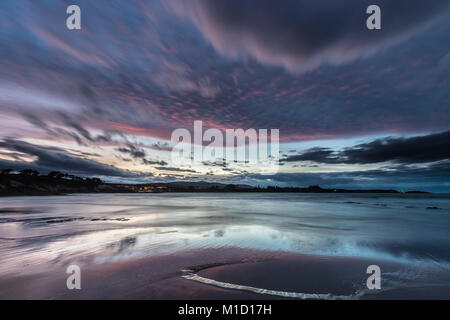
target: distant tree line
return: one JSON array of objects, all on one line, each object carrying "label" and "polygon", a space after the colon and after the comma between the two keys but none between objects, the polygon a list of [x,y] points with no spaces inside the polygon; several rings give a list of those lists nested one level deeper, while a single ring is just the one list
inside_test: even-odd
[{"label": "distant tree line", "polygon": [[19,173],[13,173],[16,172],[12,169],[8,168],[9,169],[4,169],[0,170],[0,175],[4,176],[13,175],[18,175],[30,177],[47,177],[52,179],[56,179],[60,180],[60,179],[76,181],[82,181],[97,184],[103,184],[103,181],[99,178],[95,177],[91,178],[84,178],[66,173],[64,173],[57,171],[52,171],[46,175],[41,175],[38,171],[30,169],[24,169],[17,172]]}]

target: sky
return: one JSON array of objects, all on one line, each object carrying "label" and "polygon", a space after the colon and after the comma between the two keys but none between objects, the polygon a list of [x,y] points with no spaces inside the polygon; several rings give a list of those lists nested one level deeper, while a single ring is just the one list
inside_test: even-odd
[{"label": "sky", "polygon": [[[355,1],[351,0],[257,0],[155,0],[37,1],[0,1],[0,168],[32,168],[44,174],[56,170],[84,176],[96,176],[111,182],[211,181],[254,185],[305,186],[318,184],[323,187],[362,188],[392,188],[404,191],[414,189],[436,192],[450,192],[450,2],[446,0]],[[170,140],[174,130],[183,128],[192,132],[195,120],[201,120],[204,129],[279,129],[279,172],[266,175],[257,164],[235,161],[210,161],[174,163],[171,156],[177,144]],[[368,30],[366,7],[376,3],[381,9],[381,30]],[[66,8],[74,3],[81,8],[81,30],[68,30]]]}]

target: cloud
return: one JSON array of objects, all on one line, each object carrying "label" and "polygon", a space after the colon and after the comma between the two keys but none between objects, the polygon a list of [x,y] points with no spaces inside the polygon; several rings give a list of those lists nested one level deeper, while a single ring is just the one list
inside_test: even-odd
[{"label": "cloud", "polygon": [[141,148],[139,148],[130,143],[128,143],[127,146],[129,148],[117,148],[116,150],[122,153],[127,154],[128,154],[135,159],[140,159],[145,158],[146,154],[145,150]]},{"label": "cloud", "polygon": [[227,159],[221,159],[223,160],[209,161],[203,161],[202,164],[206,166],[219,167],[225,168],[228,165],[226,161],[225,160]]},{"label": "cloud", "polygon": [[72,117],[63,112],[56,112],[57,120],[63,121],[61,124],[65,127],[55,126],[59,121],[52,121],[53,127],[50,123],[43,120],[37,115],[28,111],[22,113],[23,118],[28,122],[34,126],[41,129],[54,139],[55,137],[66,138],[72,138],[78,143],[76,144],[85,146],[89,142],[93,143],[104,142],[112,142],[111,133],[122,134],[116,130],[105,130],[102,134],[95,136],[92,135],[89,130],[79,123],[86,122],[82,117]]},{"label": "cloud", "polygon": [[[390,132],[407,133],[449,129],[447,63],[448,20],[415,34],[414,40],[378,53],[373,59],[358,60],[337,68],[321,68],[310,73],[299,75],[287,73],[282,69],[267,66],[292,64],[294,68],[313,68],[316,60],[322,63],[341,63],[329,61],[339,51],[344,58],[353,59],[351,51],[357,52],[358,57],[372,51],[369,47],[382,47],[400,35],[414,32],[415,28],[435,20],[437,9],[446,14],[444,1],[381,1],[383,28],[381,32],[369,32],[365,27],[365,1],[281,1],[178,1],[198,27],[167,9],[170,0],[144,1],[132,0],[105,7],[85,0],[81,6],[97,19],[89,20],[89,27],[76,34],[64,28],[54,28],[65,9],[64,2],[50,1],[53,10],[27,2],[0,1],[0,21],[7,21],[2,34],[2,49],[0,53],[0,124],[2,136],[30,137],[71,139],[83,146],[102,143],[101,139],[108,139],[107,130],[119,131],[128,136],[143,136],[169,140],[172,131],[177,128],[192,128],[193,120],[203,120],[206,126],[217,128],[279,128],[282,140],[298,140]],[[32,114],[26,119],[36,127],[27,129],[1,116],[15,117],[24,113]],[[67,46],[90,57],[89,61],[67,51]],[[266,58],[262,63],[254,63],[259,51]],[[119,16],[123,24],[111,26],[111,21]],[[55,46],[55,39],[64,42],[64,46]],[[360,14],[356,29],[354,13]],[[237,60],[228,59],[235,51]]]},{"label": "cloud", "polygon": [[440,133],[406,138],[391,137],[375,140],[369,143],[361,144],[339,151],[334,151],[328,148],[314,148],[306,150],[303,154],[291,155],[281,159],[281,162],[287,162],[308,161],[331,164],[339,163],[352,164],[364,164],[379,163],[388,161],[392,161],[397,163],[408,164],[433,162],[450,159],[450,131]]},{"label": "cloud", "polygon": [[433,192],[450,192],[450,187],[446,182],[450,181],[450,161],[446,161],[425,167],[395,166],[383,169],[362,171],[346,172],[304,173],[280,173],[273,175],[247,174],[230,178],[243,183],[265,186],[272,185],[302,187],[313,185],[319,185],[326,188],[368,189],[398,189],[402,191],[413,190],[421,190]]},{"label": "cloud", "polygon": [[[52,156],[48,162],[72,172],[65,160],[61,154],[111,163],[122,160],[131,168],[142,168],[144,163],[161,168],[161,176],[168,177],[170,172],[159,157],[149,155],[153,150],[169,152],[172,144],[165,143],[175,128],[192,129],[194,120],[202,120],[205,128],[280,129],[281,141],[291,141],[396,134],[418,134],[450,130],[448,66],[449,67],[448,31],[450,19],[438,19],[448,13],[448,1],[397,0],[372,2],[368,0],[225,1],[207,0],[177,1],[189,19],[177,17],[168,9],[170,0],[141,1],[137,0],[121,1],[105,6],[86,0],[80,0],[82,9],[97,18],[87,20],[82,32],[72,32],[63,27],[56,28],[66,7],[65,1],[48,0],[46,5],[37,5],[32,1],[0,1],[0,21],[4,21],[1,36],[0,71],[0,140],[8,136],[23,141],[44,141],[66,146],[67,150],[51,150],[41,147],[43,154],[33,162],[25,163],[21,153],[16,151],[7,158],[19,160],[14,165],[32,166]],[[343,150],[323,148],[322,140],[317,142],[317,147],[298,155],[288,153],[283,170],[295,170],[295,166],[313,166],[319,163],[373,163],[387,159],[398,164],[423,163],[435,159],[445,159],[448,145],[433,145],[434,150],[413,146],[418,152],[406,151],[401,139],[391,138],[378,144],[366,144]],[[367,4],[379,4],[382,10],[382,31],[368,31],[365,26]],[[310,175],[311,184],[355,180],[342,175]],[[242,174],[232,163],[228,169],[206,163],[209,169],[228,170],[236,175]],[[80,153],[75,154],[70,149],[99,152],[102,158]],[[172,177],[189,176],[178,168],[172,168]],[[415,37],[396,46],[389,46],[410,35]],[[95,163],[88,162],[88,172],[94,172]],[[122,152],[109,153],[110,148],[122,148]],[[287,161],[313,161],[309,163],[292,163],[287,166]],[[112,170],[113,175],[135,174]],[[145,137],[155,138],[161,142],[153,144]],[[119,16],[121,24],[111,24]],[[407,170],[397,166],[394,171]],[[296,71],[313,70],[302,74]],[[375,174],[368,179],[377,180]]]},{"label": "cloud", "polygon": [[[142,148],[140,148],[136,146],[131,143],[127,143],[127,147],[117,148],[115,149],[118,151],[124,154],[126,154],[130,156],[134,159],[141,160],[141,163],[145,165],[150,165],[167,166],[168,164],[167,162],[162,160],[158,160],[146,159],[146,151]],[[158,149],[162,145],[161,144],[151,144],[150,148]]]},{"label": "cloud", "polygon": [[142,159],[142,163],[146,165],[154,165],[165,166],[169,164],[165,161],[161,160],[154,160]]},{"label": "cloud", "polygon": [[302,71],[312,69],[322,64],[339,64],[366,56],[409,35],[420,27],[431,21],[449,8],[449,2],[445,0],[424,1],[420,0],[397,1],[383,0],[376,1],[382,12],[382,30],[373,32],[366,28],[366,8],[374,2],[370,0],[323,0],[319,2],[315,0],[306,1],[292,0],[277,1],[269,0],[260,0],[256,2],[252,0],[203,0],[187,1],[176,0],[172,2],[174,12],[189,17],[218,52],[231,58],[243,58],[252,57],[264,64],[283,67],[291,71]]},{"label": "cloud", "polygon": [[147,147],[154,150],[161,151],[171,152],[172,151],[172,147],[166,142],[162,143],[161,142],[157,142],[152,144],[149,146],[145,146]]},{"label": "cloud", "polygon": [[118,168],[91,160],[66,154],[64,149],[52,147],[45,147],[36,145],[22,141],[13,139],[5,139],[0,142],[0,148],[20,152],[36,159],[30,162],[20,161],[14,161],[0,160],[0,167],[21,170],[19,169],[30,168],[36,170],[42,173],[46,173],[55,170],[69,172],[73,174],[117,177],[130,178],[135,178],[147,176],[151,176],[151,174],[138,173]]},{"label": "cloud", "polygon": [[328,148],[315,147],[307,150],[304,153],[295,155],[291,155],[281,159],[280,163],[287,162],[310,161],[314,162],[329,163],[335,163],[339,161],[339,158],[335,155],[334,151]]},{"label": "cloud", "polygon": [[194,173],[198,173],[195,170],[179,168],[175,167],[166,167],[162,166],[164,167],[155,167],[155,169],[160,170],[175,172],[179,172]]}]

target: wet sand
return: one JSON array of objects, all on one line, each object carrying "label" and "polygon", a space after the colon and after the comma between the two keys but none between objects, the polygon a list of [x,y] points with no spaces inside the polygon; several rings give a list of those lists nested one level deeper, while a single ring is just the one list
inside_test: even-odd
[{"label": "wet sand", "polygon": [[[68,290],[66,286],[67,275],[64,268],[56,268],[49,272],[24,275],[0,279],[0,299],[381,299],[450,298],[450,286],[434,286],[429,284],[429,279],[424,280],[427,285],[413,285],[406,283],[395,288],[384,288],[380,291],[368,291],[365,286],[367,277],[366,270],[368,265],[378,264],[385,274],[400,274],[411,267],[396,263],[355,258],[303,255],[280,252],[249,251],[237,248],[222,248],[218,249],[191,250],[174,255],[163,255],[96,265],[81,265],[81,290]],[[382,280],[382,287],[387,285]],[[446,277],[444,272],[441,277]]]},{"label": "wet sand", "polygon": [[[450,240],[448,231],[450,227],[450,199],[440,196],[346,195],[258,194],[193,194],[118,195],[75,195],[56,197],[28,197],[0,199],[0,299],[398,299],[435,298],[450,299]],[[381,267],[381,290],[367,291],[367,267],[373,264]],[[81,267],[81,290],[68,290],[66,268],[75,264]],[[426,210],[437,206],[442,210]]]}]

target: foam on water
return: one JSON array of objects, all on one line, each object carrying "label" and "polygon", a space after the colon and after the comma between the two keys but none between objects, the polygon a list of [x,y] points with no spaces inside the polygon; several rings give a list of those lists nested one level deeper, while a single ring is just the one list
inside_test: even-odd
[{"label": "foam on water", "polygon": [[361,291],[352,295],[334,295],[329,293],[325,294],[312,293],[308,293],[290,292],[266,289],[249,286],[223,282],[203,277],[195,273],[191,270],[182,270],[182,277],[186,279],[199,282],[205,284],[223,288],[228,289],[251,292],[259,294],[277,296],[285,298],[309,299],[332,300],[349,300],[358,299],[361,295],[363,291]]}]

